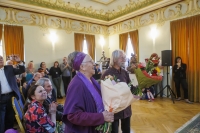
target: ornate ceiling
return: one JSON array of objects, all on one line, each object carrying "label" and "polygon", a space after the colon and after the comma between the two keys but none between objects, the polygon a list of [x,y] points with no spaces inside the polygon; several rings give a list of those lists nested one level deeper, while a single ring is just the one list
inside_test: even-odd
[{"label": "ornate ceiling", "polygon": [[107,5],[117,0],[91,0],[95,2],[96,2]]},{"label": "ornate ceiling", "polygon": [[41,13],[55,16],[67,18],[84,21],[100,24],[105,25],[112,25],[116,23],[120,22],[145,13],[152,11],[177,2],[182,0],[0,0],[0,5],[29,11]]}]

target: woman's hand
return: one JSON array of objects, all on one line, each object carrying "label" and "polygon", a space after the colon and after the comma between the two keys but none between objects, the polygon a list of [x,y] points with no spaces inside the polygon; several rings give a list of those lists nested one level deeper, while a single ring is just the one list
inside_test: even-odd
[{"label": "woman's hand", "polygon": [[114,120],[114,113],[106,111],[105,111],[103,112],[102,112],[104,117],[104,121],[109,122],[113,122]]},{"label": "woman's hand", "polygon": [[56,102],[52,102],[49,106],[49,111],[52,115],[52,113],[56,113],[58,104]]}]

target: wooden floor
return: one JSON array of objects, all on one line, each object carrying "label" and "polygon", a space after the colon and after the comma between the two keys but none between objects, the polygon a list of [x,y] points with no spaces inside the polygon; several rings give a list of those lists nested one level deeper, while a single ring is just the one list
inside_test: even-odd
[{"label": "wooden floor", "polygon": [[[170,98],[159,98],[159,97],[154,100],[154,102],[149,102],[146,100],[141,100],[137,101],[132,104],[132,108],[131,127],[132,133],[173,133],[180,127],[194,116],[200,112],[200,103],[188,104],[183,100],[181,101],[175,101],[174,105]],[[60,103],[64,104],[65,99],[64,98],[62,99],[57,101]]]}]

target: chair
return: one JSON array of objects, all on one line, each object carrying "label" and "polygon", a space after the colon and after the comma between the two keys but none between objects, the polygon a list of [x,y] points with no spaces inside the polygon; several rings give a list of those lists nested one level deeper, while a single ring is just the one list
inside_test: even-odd
[{"label": "chair", "polygon": [[23,112],[24,105],[21,98],[18,100],[18,102],[20,106],[20,108],[24,116],[24,110]]},{"label": "chair", "polygon": [[24,101],[25,101],[25,98],[23,93],[22,86],[20,86],[20,92]]},{"label": "chair", "polygon": [[25,129],[22,122],[23,118],[23,111],[22,113],[21,108],[16,98],[14,97],[12,97],[12,105],[15,113],[15,117],[20,128],[21,132],[21,133],[25,133]]}]

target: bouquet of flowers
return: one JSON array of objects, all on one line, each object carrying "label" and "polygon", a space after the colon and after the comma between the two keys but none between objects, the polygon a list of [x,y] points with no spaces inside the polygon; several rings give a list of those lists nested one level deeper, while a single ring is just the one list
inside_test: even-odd
[{"label": "bouquet of flowers", "polygon": [[62,121],[57,121],[56,124],[56,133],[64,133],[63,126],[63,125]]},{"label": "bouquet of flowers", "polygon": [[[129,106],[130,106],[132,102],[138,100],[138,97],[134,97],[132,93],[131,92],[130,87],[131,83],[128,84],[124,82],[119,82],[115,76],[107,75],[104,80],[101,81],[101,88],[102,98],[105,110],[109,111],[110,112],[117,113],[123,110]],[[112,124],[107,122],[97,127],[96,130],[100,131],[102,133],[110,133],[112,129],[111,126]]]}]

